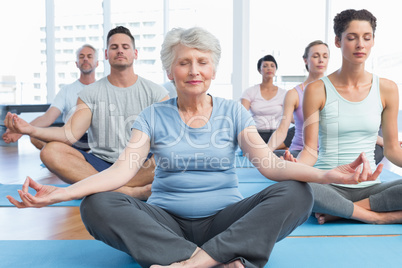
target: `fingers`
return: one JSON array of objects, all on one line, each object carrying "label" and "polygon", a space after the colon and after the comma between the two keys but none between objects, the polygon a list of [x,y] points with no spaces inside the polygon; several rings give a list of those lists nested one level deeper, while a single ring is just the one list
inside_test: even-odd
[{"label": "fingers", "polygon": [[6,115],[5,119],[4,120],[4,124],[8,129],[12,130],[13,126],[13,114],[9,112]]},{"label": "fingers", "polygon": [[42,187],[44,185],[40,184],[28,176],[27,179],[28,181],[29,179],[29,187],[33,188],[34,190],[38,192]]},{"label": "fingers", "polygon": [[33,196],[29,194],[29,193],[21,191],[22,190],[18,190],[18,192],[22,201],[22,202],[25,206],[26,207],[33,207],[34,205],[32,204],[32,200],[29,198]]},{"label": "fingers", "polygon": [[358,166],[355,170],[353,177],[354,182],[357,184],[361,182],[360,180],[361,170],[361,166]]},{"label": "fingers", "polygon": [[353,169],[355,169],[360,165],[362,164],[364,160],[363,160],[365,156],[364,152],[362,152],[351,164],[350,162],[350,167]]},{"label": "fingers", "polygon": [[19,129],[19,127],[21,123],[22,120],[19,118],[17,114],[13,114],[9,112],[8,112],[4,121],[4,125],[8,128],[10,132],[17,133],[21,133]]},{"label": "fingers", "polygon": [[22,201],[23,202],[21,202],[17,200],[11,196],[6,196],[6,197],[9,201],[12,204],[18,208],[23,208],[32,207],[33,205],[28,197],[29,193],[28,194],[23,192],[22,190],[18,190],[18,193]]},{"label": "fingers", "polygon": [[363,169],[361,173],[360,172],[359,180],[360,182],[365,181],[372,175],[372,172],[370,164],[367,158],[363,152],[359,157],[360,157],[363,165]]},{"label": "fingers", "polygon": [[29,183],[30,177],[27,177],[22,186],[22,192],[27,193],[29,189]]},{"label": "fingers", "polygon": [[38,183],[28,176],[25,181],[23,185],[21,190],[18,190],[18,193],[22,201],[21,202],[17,200],[11,196],[6,196],[6,197],[9,201],[11,203],[18,208],[36,207],[40,207],[35,197],[30,193],[29,194],[29,189],[30,187],[34,189],[34,190],[38,192],[41,189],[42,185]]},{"label": "fingers", "polygon": [[9,201],[12,204],[18,208],[26,208],[25,204],[21,202],[17,201],[17,200],[10,196],[6,196],[6,197]]},{"label": "fingers", "polygon": [[297,159],[295,158],[294,157],[290,152],[289,150],[286,150],[284,154],[284,159],[288,161],[295,162],[297,162]]},{"label": "fingers", "polygon": [[366,179],[371,181],[373,180],[376,180],[382,171],[383,168],[383,164],[379,164],[376,169],[374,173],[368,178]]}]

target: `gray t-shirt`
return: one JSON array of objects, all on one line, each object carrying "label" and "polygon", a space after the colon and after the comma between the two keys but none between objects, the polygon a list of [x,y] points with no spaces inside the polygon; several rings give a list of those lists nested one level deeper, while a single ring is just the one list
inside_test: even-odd
[{"label": "gray t-shirt", "polygon": [[142,110],[154,103],[161,100],[169,94],[163,87],[144,78],[138,76],[136,83],[131,86],[126,88],[122,88],[112,85],[106,77],[94,83],[87,86],[79,94],[79,98],[90,107],[92,114],[92,121],[88,131],[88,137],[89,145],[93,154],[101,159],[111,163],[114,163],[125,147],[131,136],[131,127],[133,123]]},{"label": "gray t-shirt", "polygon": [[51,106],[56,108],[59,109],[62,114],[64,124],[65,123],[66,123],[71,115],[74,113],[77,102],[78,95],[81,90],[86,86],[83,84],[78,80],[77,80],[71,84],[66,85],[62,87],[60,91],[57,94]]}]

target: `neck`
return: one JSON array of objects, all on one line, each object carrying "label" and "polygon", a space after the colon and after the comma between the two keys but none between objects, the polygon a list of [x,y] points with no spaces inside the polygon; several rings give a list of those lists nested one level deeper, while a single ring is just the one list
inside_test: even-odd
[{"label": "neck", "polygon": [[273,78],[266,78],[268,79],[263,78],[263,81],[262,79],[261,85],[266,87],[273,86]]},{"label": "neck", "polygon": [[133,68],[127,68],[123,70],[119,70],[112,68],[111,71],[110,75],[106,76],[111,84],[117,87],[121,87],[123,88],[131,86],[137,81],[138,77],[134,72]]},{"label": "neck", "polygon": [[309,73],[309,74],[306,80],[303,82],[304,86],[323,77],[325,75],[322,73]]},{"label": "neck", "polygon": [[364,81],[364,77],[369,73],[365,70],[365,68],[364,64],[358,65],[347,65],[343,64],[341,68],[335,72],[338,77],[347,85],[356,85]]},{"label": "neck", "polygon": [[205,93],[201,95],[193,96],[185,96],[181,94],[178,92],[177,104],[180,111],[185,112],[197,113],[197,111],[201,111],[205,108],[212,106],[212,97],[208,95]]},{"label": "neck", "polygon": [[273,79],[269,79],[265,80],[265,78],[260,85],[260,89],[263,90],[271,90],[275,91],[277,88],[278,87],[273,84]]},{"label": "neck", "polygon": [[91,84],[91,83],[95,82],[95,72],[90,72],[92,73],[88,74],[81,73],[80,76],[79,80],[82,84],[87,85]]}]

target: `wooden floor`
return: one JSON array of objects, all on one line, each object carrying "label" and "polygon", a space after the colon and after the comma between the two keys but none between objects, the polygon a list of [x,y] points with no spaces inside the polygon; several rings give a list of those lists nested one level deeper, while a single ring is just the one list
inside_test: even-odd
[{"label": "wooden floor", "polygon": [[[0,207],[0,240],[61,240],[65,239],[72,240],[76,239],[81,240],[94,239],[86,230],[81,220],[79,207],[53,207],[22,209],[18,209],[14,207]],[[47,184],[60,184],[64,183],[40,164],[39,151],[32,145],[27,137],[22,137],[18,143],[18,146],[0,146],[0,183],[5,184],[22,184],[28,175],[40,183]],[[7,198],[2,196],[0,198]]]}]

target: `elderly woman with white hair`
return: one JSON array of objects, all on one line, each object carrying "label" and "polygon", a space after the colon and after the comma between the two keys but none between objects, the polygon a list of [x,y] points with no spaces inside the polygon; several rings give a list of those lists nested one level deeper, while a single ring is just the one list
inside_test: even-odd
[{"label": "elderly woman with white hair", "polygon": [[[143,267],[177,266],[190,267],[263,267],[268,261],[271,252],[276,242],[284,238],[309,217],[313,200],[310,188],[306,182],[329,183],[334,182],[356,184],[360,181],[376,179],[380,170],[372,172],[363,153],[352,163],[327,171],[322,171],[308,166],[282,160],[276,157],[261,138],[249,113],[239,102],[211,96],[207,92],[215,75],[221,52],[219,41],[208,31],[196,27],[188,29],[173,29],[167,35],[161,50],[162,62],[168,76],[175,84],[178,96],[167,101],[151,105],[139,115],[132,128],[132,136],[120,158],[110,168],[66,188],[41,185],[28,178],[20,192],[21,203],[9,196],[9,201],[18,207],[39,207],[62,201],[85,197],[81,206],[82,218],[88,230],[95,238],[129,254]],[[279,182],[248,198],[243,198],[239,191],[234,161],[238,145],[264,176]],[[110,192],[123,185],[134,176],[146,159],[149,152],[154,154],[157,167],[152,188],[152,194],[146,202],[118,192]],[[34,196],[28,193],[29,186],[39,192]]]}]

